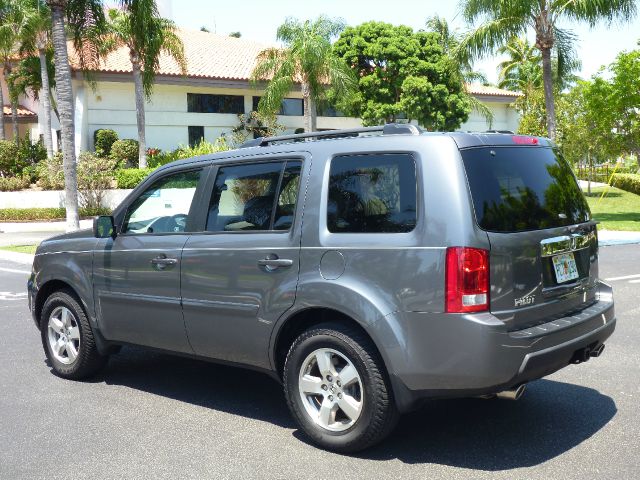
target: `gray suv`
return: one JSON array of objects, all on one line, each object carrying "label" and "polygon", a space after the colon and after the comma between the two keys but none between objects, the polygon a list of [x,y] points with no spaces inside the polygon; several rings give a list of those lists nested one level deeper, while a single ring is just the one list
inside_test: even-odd
[{"label": "gray suv", "polygon": [[597,228],[570,168],[550,140],[502,133],[424,133],[413,125],[387,126],[255,139],[237,150],[180,161],[158,168],[108,216],[96,218],[93,229],[50,238],[38,247],[29,284],[29,304],[52,370],[63,378],[80,379],[96,373],[123,344],[133,344],[264,371],[282,382],[289,408],[303,431],[320,447],[347,453],[363,449],[382,439],[393,427],[399,414],[418,407],[425,399],[475,396],[519,398],[527,382],[600,355],[615,326],[612,289],[598,279]]}]

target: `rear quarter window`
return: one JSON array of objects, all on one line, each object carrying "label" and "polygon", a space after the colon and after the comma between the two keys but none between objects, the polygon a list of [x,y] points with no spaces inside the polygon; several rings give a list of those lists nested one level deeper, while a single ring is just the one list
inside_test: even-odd
[{"label": "rear quarter window", "polygon": [[461,153],[470,189],[478,225],[484,230],[499,232],[517,232],[552,228],[586,222],[591,218],[589,208],[569,165],[555,149],[535,147],[484,147],[464,150]]},{"label": "rear quarter window", "polygon": [[413,231],[416,223],[416,205],[417,201],[416,166],[413,157],[408,154],[369,154],[365,155],[337,156],[331,160],[330,175],[328,190],[327,225],[329,231],[335,233],[397,233]]}]

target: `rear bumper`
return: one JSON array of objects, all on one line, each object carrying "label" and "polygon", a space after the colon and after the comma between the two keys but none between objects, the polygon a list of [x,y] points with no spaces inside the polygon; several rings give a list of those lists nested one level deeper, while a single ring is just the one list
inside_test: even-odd
[{"label": "rear bumper", "polygon": [[505,324],[489,313],[477,315],[458,315],[415,313],[404,314],[401,321],[405,327],[405,349],[389,352],[390,372],[396,400],[401,411],[411,410],[426,398],[473,396],[495,393],[550,374],[570,364],[576,352],[585,348],[593,349],[603,344],[614,331],[616,323],[612,290],[607,284],[599,283],[598,301],[582,311],[570,316],[555,319],[527,330],[508,332]]}]

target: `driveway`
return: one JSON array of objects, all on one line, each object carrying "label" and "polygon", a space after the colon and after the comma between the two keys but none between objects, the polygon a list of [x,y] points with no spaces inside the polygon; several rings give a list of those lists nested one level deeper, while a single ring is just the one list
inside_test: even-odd
[{"label": "driveway", "polygon": [[404,417],[394,434],[380,445],[353,458],[325,452],[308,445],[288,414],[279,385],[263,374],[129,347],[113,358],[103,373],[91,382],[66,382],[52,375],[26,305],[25,286],[27,266],[0,260],[0,323],[3,332],[0,343],[0,479],[25,479],[118,478],[217,479],[234,478],[349,479],[362,478],[409,479],[586,479],[633,479],[640,473],[640,414],[640,309],[638,302],[640,283],[640,246],[631,245],[601,248],[601,277],[613,279],[617,304],[618,326],[602,357],[577,366],[571,366],[543,380],[531,383],[521,401],[467,399],[431,402],[423,410]]}]

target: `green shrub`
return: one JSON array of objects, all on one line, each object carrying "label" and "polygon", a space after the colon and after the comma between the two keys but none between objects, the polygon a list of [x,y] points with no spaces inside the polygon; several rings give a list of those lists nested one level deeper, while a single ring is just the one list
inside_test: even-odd
[{"label": "green shrub", "polygon": [[0,191],[17,191],[29,188],[31,182],[30,177],[20,176],[18,177],[0,177]]},{"label": "green shrub", "polygon": [[18,146],[18,155],[22,163],[26,165],[34,166],[47,158],[47,152],[42,140],[35,143],[32,143],[28,134],[24,139],[21,140]]},{"label": "green shrub", "polygon": [[178,159],[177,150],[172,152],[161,152],[151,156],[147,156],[147,161],[148,167],[152,168],[156,168],[165,165]]},{"label": "green shrub", "polygon": [[640,174],[619,174],[617,173],[612,176],[611,184],[616,187],[629,192],[640,195]]},{"label": "green shrub", "polygon": [[52,159],[46,159],[38,163],[35,168],[35,172],[37,179],[37,185],[44,190],[60,190],[64,189],[63,157],[61,152],[57,152]]},{"label": "green shrub", "polygon": [[108,129],[99,129],[94,131],[94,142],[95,152],[97,156],[104,157],[108,157],[111,153],[113,144],[119,139],[118,134],[114,130]]},{"label": "green shrub", "polygon": [[[64,208],[9,208],[5,209],[0,209],[0,221],[6,222],[9,221],[39,221],[64,220],[66,216],[66,212]],[[86,218],[101,215],[109,215],[112,211],[107,208],[93,209],[79,208],[79,214],[81,218]]]},{"label": "green shrub", "polygon": [[0,143],[0,176],[6,177],[11,176],[15,176],[21,173],[26,164],[22,163],[18,155],[19,151],[18,145],[12,141],[1,140]]},{"label": "green shrub", "polygon": [[82,152],[79,157],[77,165],[77,172],[79,203],[80,207],[93,211],[95,211],[102,207],[107,190],[111,189],[114,179],[115,161],[111,159],[101,158],[89,152]]},{"label": "green shrub", "polygon": [[122,140],[118,140],[111,146],[110,158],[116,161],[118,168],[133,168],[138,165],[139,154],[138,149],[138,141],[131,139],[124,139]]},{"label": "green shrub", "polygon": [[216,139],[214,143],[203,140],[194,146],[192,147],[187,147],[181,146],[172,153],[175,157],[175,159],[184,159],[202,155],[215,153],[229,150],[230,147],[225,137],[221,136]]},{"label": "green shrub", "polygon": [[150,168],[144,169],[130,168],[132,169],[121,169],[116,171],[116,176],[117,188],[122,189],[133,189],[147,177],[154,169]]}]

